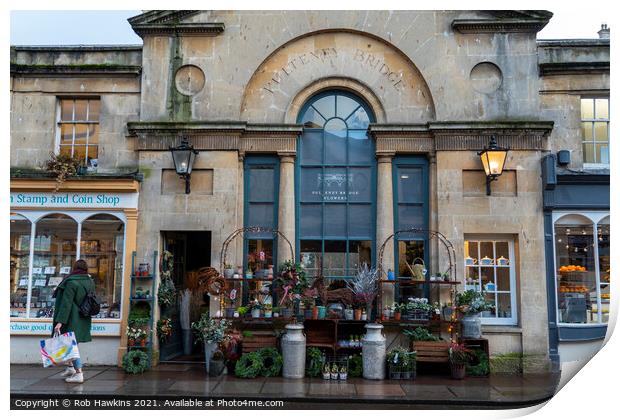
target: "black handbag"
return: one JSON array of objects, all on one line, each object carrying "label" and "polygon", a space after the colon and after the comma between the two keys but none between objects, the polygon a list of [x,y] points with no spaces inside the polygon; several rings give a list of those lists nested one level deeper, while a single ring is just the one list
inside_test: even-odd
[{"label": "black handbag", "polygon": [[91,318],[99,314],[101,307],[100,302],[96,295],[95,295],[94,291],[87,291],[86,295],[80,304],[78,309],[81,316],[87,318]]}]

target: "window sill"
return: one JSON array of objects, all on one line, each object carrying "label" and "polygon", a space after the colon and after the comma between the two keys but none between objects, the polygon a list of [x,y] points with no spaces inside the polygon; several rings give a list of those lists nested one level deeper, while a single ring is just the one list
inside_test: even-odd
[{"label": "window sill", "polygon": [[482,333],[485,334],[522,334],[522,328],[515,325],[482,325]]}]

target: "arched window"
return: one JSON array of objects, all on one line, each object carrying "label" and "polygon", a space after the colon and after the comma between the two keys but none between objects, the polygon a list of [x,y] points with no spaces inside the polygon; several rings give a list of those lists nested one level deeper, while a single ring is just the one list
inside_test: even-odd
[{"label": "arched window", "polygon": [[322,92],[311,98],[302,109],[298,121],[305,126],[298,149],[297,169],[298,223],[296,230],[300,260],[310,276],[321,274],[327,278],[334,279],[354,276],[361,263],[372,265],[374,258],[375,222],[374,214],[375,202],[375,177],[376,163],[373,143],[369,137],[367,130],[374,117],[369,107],[359,98],[348,92]]}]

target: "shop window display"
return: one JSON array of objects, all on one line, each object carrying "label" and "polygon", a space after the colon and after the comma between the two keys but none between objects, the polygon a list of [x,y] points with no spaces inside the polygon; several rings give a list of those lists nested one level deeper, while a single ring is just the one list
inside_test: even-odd
[{"label": "shop window display", "polygon": [[17,214],[11,214],[10,219],[10,317],[26,317],[29,271],[31,228],[31,222],[22,216]]},{"label": "shop window display", "polygon": [[606,323],[608,320],[610,291],[609,216],[597,224],[584,215],[566,215],[557,220],[554,226],[556,276],[557,292],[558,318],[560,323],[579,324]]},{"label": "shop window display", "polygon": [[466,240],[464,244],[465,266],[465,290],[483,291],[487,301],[494,305],[494,309],[481,313],[482,321],[488,324],[517,324],[516,303],[516,287],[514,253],[514,242],[510,240],[484,240]]},{"label": "shop window display", "polygon": [[373,143],[367,133],[368,126],[373,118],[368,107],[357,97],[343,92],[327,92],[313,97],[304,107],[298,121],[304,125],[304,130],[299,146],[297,187],[299,202],[299,259],[310,277],[321,275],[328,281],[353,277],[363,262],[373,266],[372,247],[375,221],[373,216],[375,159]]}]

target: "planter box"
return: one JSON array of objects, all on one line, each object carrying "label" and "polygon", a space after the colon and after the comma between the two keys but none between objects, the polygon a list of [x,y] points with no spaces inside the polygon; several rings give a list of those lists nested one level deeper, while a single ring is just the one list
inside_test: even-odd
[{"label": "planter box", "polygon": [[268,331],[252,331],[252,336],[248,337],[243,337],[242,345],[242,349],[243,354],[253,352],[265,348],[272,347],[276,347],[277,341],[276,335],[272,332]]},{"label": "planter box", "polygon": [[417,352],[416,362],[449,363],[449,355],[448,351],[449,347],[449,343],[444,341],[414,341],[412,344],[412,350]]}]

